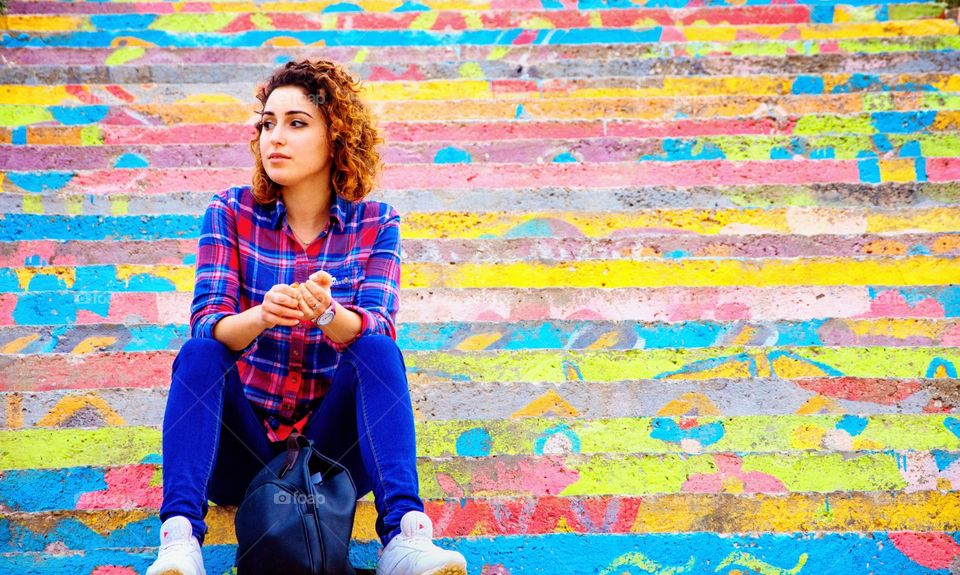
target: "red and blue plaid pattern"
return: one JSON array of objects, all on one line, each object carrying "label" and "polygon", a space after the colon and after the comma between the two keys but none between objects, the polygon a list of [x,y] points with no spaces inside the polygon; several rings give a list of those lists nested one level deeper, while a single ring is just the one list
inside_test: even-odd
[{"label": "red and blue plaid pattern", "polygon": [[[257,204],[249,186],[233,187],[212,197],[203,220],[196,264],[195,288],[190,321],[192,337],[213,337],[213,326],[222,318],[259,305],[272,285],[305,282],[314,271],[325,270],[334,277],[330,293],[341,305],[362,315],[361,335],[384,334],[396,339],[395,319],[399,306],[399,285],[401,269],[399,214],[389,205],[376,201],[351,202],[334,195],[328,226],[305,251],[287,224],[282,198],[271,204]],[[326,392],[342,351],[350,344],[336,344],[308,321],[293,327],[277,326],[263,331],[239,356],[237,367],[248,399],[263,420],[271,441],[283,440],[294,426],[300,428]]]}]

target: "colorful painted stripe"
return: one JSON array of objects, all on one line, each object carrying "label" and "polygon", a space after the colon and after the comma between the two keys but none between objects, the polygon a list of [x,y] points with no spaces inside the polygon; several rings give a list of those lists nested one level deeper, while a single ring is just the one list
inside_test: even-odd
[{"label": "colorful painted stripe", "polygon": [[614,44],[702,41],[727,41],[791,38],[806,40],[948,35],[958,33],[957,21],[939,19],[831,24],[801,24],[722,26],[664,26],[642,23],[642,27],[620,28],[573,27],[564,29],[550,29],[533,26],[527,28],[471,29],[452,31],[421,29],[393,30],[338,30],[333,28],[304,30],[274,29],[272,25],[233,33],[221,33],[235,17],[229,14],[171,14],[162,16],[148,15],[146,28],[142,18],[123,17],[123,28],[106,28],[98,31],[42,32],[29,30],[29,22],[21,23],[21,29],[11,28],[17,35],[6,35],[0,39],[0,46],[7,48],[36,48],[51,47],[100,48],[118,45],[123,41],[135,40],[139,45],[186,48],[219,46],[252,48],[271,45],[290,46],[432,46],[458,44],[492,46],[507,46],[517,44],[555,45]]},{"label": "colorful painted stripe", "polygon": [[[623,138],[660,138],[679,139],[699,136],[714,137],[724,136],[719,142],[740,141],[749,136],[772,142],[794,134],[805,143],[831,133],[842,134],[838,141],[860,142],[864,136],[875,136],[869,140],[874,143],[877,135],[890,134],[891,151],[895,141],[902,148],[912,136],[898,135],[911,130],[917,132],[918,141],[938,142],[960,127],[960,112],[949,110],[879,112],[850,116],[828,115],[794,116],[780,119],[764,118],[746,118],[658,121],[554,121],[550,120],[470,122],[436,126],[420,122],[387,122],[381,126],[385,139],[399,148],[404,143],[450,142],[454,141],[493,142],[550,138],[567,139],[614,137]],[[27,127],[17,146],[44,146],[35,151],[42,152],[48,146],[133,146],[149,142],[151,146],[175,144],[226,144],[246,141],[243,125],[204,124],[154,127],[103,124],[84,127]],[[13,144],[14,129],[0,127],[0,143]],[[153,148],[143,148],[144,154]]]},{"label": "colorful painted stripe", "polygon": [[[888,154],[901,159],[950,158],[960,156],[960,136],[955,131],[935,134],[852,136],[729,136],[651,139],[609,138],[516,141],[512,142],[469,142],[401,143],[385,146],[381,152],[383,160],[391,164],[496,163],[586,162],[591,163],[618,162],[669,162],[724,159],[732,162],[772,160],[792,163],[799,158],[851,160]],[[223,166],[244,166],[251,163],[249,145],[222,146],[212,153],[204,146],[179,146],[175,149],[158,149],[154,146],[101,146],[89,147],[15,146],[0,164],[0,169],[24,171],[39,170],[55,164],[62,170],[100,169],[129,166],[169,169],[184,165],[184,156],[192,156],[203,162]],[[916,132],[929,115],[914,114],[911,118],[896,113],[891,124],[883,128]],[[17,174],[8,172],[8,177],[15,180]]]},{"label": "colorful painted stripe", "polygon": [[[782,66],[783,57],[792,55],[790,71],[813,73],[821,71],[810,66],[815,61],[822,61],[834,55],[859,55],[870,70],[882,68],[870,55],[893,55],[914,56],[925,51],[923,67],[928,69],[942,58],[951,59],[953,50],[960,49],[960,40],[955,36],[922,36],[901,38],[888,38],[742,41],[734,42],[699,42],[625,45],[619,47],[617,55],[644,70],[652,59],[672,59],[671,65],[682,69],[686,64],[677,58],[696,56],[704,70],[738,69],[748,70],[759,62],[738,60],[743,57],[773,58],[755,72],[768,72]],[[314,53],[305,47],[262,47],[254,53],[247,49],[222,47],[174,49],[132,45],[123,47],[76,50],[68,48],[48,48],[43,51],[13,51],[6,57],[11,64],[24,67],[47,66],[52,62],[75,66],[93,65],[122,66],[132,62],[141,70],[169,63],[172,57],[186,66],[180,68],[188,79],[198,73],[188,65],[204,64],[213,59],[226,65],[262,64],[309,57]],[[484,71],[498,62],[537,61],[549,67],[549,58],[555,49],[551,46],[521,45],[489,47],[468,46],[380,47],[375,48],[332,46],[325,47],[324,55],[334,61],[349,63],[352,72],[364,78],[404,78],[406,73],[396,74],[376,61],[410,65],[414,71],[455,61],[472,62]],[[590,61],[603,69],[611,55],[601,45],[564,46],[564,54],[571,60]],[[73,6],[96,10],[108,6],[127,6],[116,4],[84,2]],[[60,10],[61,4],[30,2],[29,6],[50,6]],[[797,55],[821,57],[815,59],[797,61]],[[282,6],[304,7],[305,3],[289,3]],[[8,71],[12,79],[20,73],[14,68]],[[137,85],[126,85],[125,89],[137,89]],[[183,7],[182,12],[188,11],[192,3]],[[173,4],[158,4],[169,9]],[[888,12],[896,6],[887,4]]]},{"label": "colorful painted stripe", "polygon": [[[425,502],[427,513],[433,518],[436,537],[466,537],[485,546],[496,545],[496,540],[509,541],[511,536],[541,536],[563,532],[589,542],[582,534],[663,534],[669,538],[682,534],[716,537],[736,533],[779,534],[793,547],[795,538],[812,540],[813,534],[801,534],[797,531],[818,531],[816,539],[840,532],[853,539],[877,531],[956,531],[957,519],[950,509],[959,503],[956,493],[921,492],[909,494],[824,494],[747,497],[733,494],[690,494],[644,497],[560,498],[556,497],[473,499]],[[58,541],[73,548],[91,550],[107,548],[138,549],[155,544],[160,521],[146,511],[104,510],[30,514],[8,514],[0,515],[0,530],[8,538],[10,549],[20,553],[38,552]],[[210,507],[206,545],[236,544],[233,534],[234,508]],[[353,539],[361,541],[372,540],[375,511],[371,503],[359,503]],[[597,564],[596,556],[589,553],[591,564]],[[38,524],[43,529],[29,528]]]},{"label": "colorful painted stripe", "polygon": [[[836,377],[872,378],[955,378],[960,360],[960,348],[828,347],[760,349],[729,347],[720,348],[660,349],[613,351],[573,351],[407,352],[405,356],[409,378],[419,383],[456,381],[482,383],[496,382],[561,383],[568,381],[587,381],[597,383],[647,379],[688,380],[729,379],[777,377],[785,379]],[[4,370],[0,374],[0,391],[33,391],[114,387],[150,388],[167,386],[174,354],[170,352],[116,352],[110,353],[25,355],[4,357]],[[103,373],[115,374],[108,383],[104,382]]]},{"label": "colorful painted stripe", "polygon": [[[531,289],[492,288],[479,290],[445,289],[404,289],[398,322],[441,322],[541,321],[553,319],[609,321],[679,322],[701,320],[732,321],[821,321],[825,318],[960,318],[960,287],[949,285],[909,287],[804,286],[771,288],[737,287],[699,288],[583,289],[571,294],[559,288]],[[187,324],[192,292],[125,292],[34,290],[26,293],[0,293],[0,325],[90,325],[158,323],[163,324]],[[794,301],[797,307],[782,306],[783,301]],[[22,340],[17,346],[24,347],[31,342]]]},{"label": "colorful painted stripe", "polygon": [[[960,411],[960,391],[950,378],[928,379],[892,379],[837,377],[788,380],[773,378],[685,380],[637,380],[597,383],[574,381],[542,387],[519,383],[438,382],[414,381],[410,384],[417,421],[451,420],[466,412],[476,421],[538,417],[586,418],[591,419],[678,416],[783,416],[829,414],[869,413],[876,416],[936,414]],[[100,425],[161,426],[168,383],[154,388],[112,388],[112,382],[102,381],[96,389],[0,393],[0,428],[15,429],[42,427],[65,428]],[[844,434],[827,426],[810,428],[804,438],[807,450],[830,449],[847,444]]]},{"label": "colorful painted stripe", "polygon": [[[528,417],[519,411],[503,421],[448,419],[417,421],[417,454],[424,458],[577,455],[721,454],[715,461],[723,464],[730,456],[799,452],[820,457],[831,451],[943,451],[936,458],[939,471],[947,471],[958,458],[945,452],[960,450],[960,417],[942,414],[906,415],[797,415],[721,417],[710,401],[690,394],[664,404],[659,417],[611,418],[605,419],[573,418],[572,405],[566,417]],[[21,445],[29,452],[43,440],[48,445],[40,460],[27,454],[8,454],[3,460],[3,469],[22,469],[105,464],[96,458],[103,450],[115,452],[105,456],[109,462],[142,460],[149,456],[140,449],[158,449],[158,425],[151,427],[126,427],[125,418],[97,394],[65,394],[37,421],[35,430],[5,431],[0,442],[6,446]],[[75,429],[73,423],[87,417],[90,410],[98,411],[101,424],[111,429]],[[37,497],[38,489],[8,487],[5,504],[18,497]],[[137,449],[107,447],[102,442],[112,433]],[[165,397],[152,407],[154,420],[161,421]],[[130,403],[116,407],[124,412],[143,412],[145,408]],[[685,411],[696,411],[700,415],[687,415]]]},{"label": "colorful painted stripe", "polygon": [[[694,160],[682,162],[577,163],[517,164],[404,164],[385,167],[381,188],[393,191],[422,189],[424,180],[431,181],[433,190],[526,189],[535,181],[537,187],[561,187],[564,181],[583,183],[576,187],[587,188],[588,181],[599,187],[640,187],[655,182],[665,186],[685,186],[768,184],[800,184],[910,182],[960,182],[960,158],[867,158],[858,160],[793,160],[790,170],[780,170],[770,161],[731,162],[720,160]],[[38,192],[46,188],[68,194],[138,194],[142,190],[185,191],[183,181],[193,182],[188,191],[215,193],[249,179],[249,168],[191,169],[146,169],[131,167],[115,170],[27,172],[20,173],[0,172],[1,189]],[[25,182],[25,186],[11,186],[11,180]]]},{"label": "colorful painted stripe", "polygon": [[[944,207],[889,210],[843,209],[798,206],[778,209],[747,208],[635,210],[631,212],[574,212],[568,211],[516,213],[508,212],[409,212],[402,215],[401,234],[405,240],[560,238],[629,238],[642,241],[645,236],[676,233],[735,236],[768,234],[833,235],[957,232],[960,228],[960,207]],[[66,215],[44,214],[39,196],[25,196],[32,199],[30,210],[41,209],[40,213],[6,214],[0,242],[51,240],[69,241],[199,239],[203,211],[210,198],[205,196],[200,214],[131,214],[127,198],[103,198],[100,203],[109,207],[113,215]],[[867,248],[854,255],[907,255],[909,249],[897,235],[868,242],[862,236],[856,240]],[[944,253],[956,248],[958,236],[951,234],[932,239],[937,249],[920,250],[919,254]],[[634,254],[641,257],[662,255],[652,248]],[[715,256],[732,256],[728,250],[708,254]],[[691,252],[684,250],[674,255],[680,259]],[[183,259],[192,259],[193,254],[185,254]],[[574,254],[572,259],[587,259]],[[808,258],[817,254],[804,253]]]},{"label": "colorful painted stripe", "polygon": [[[599,573],[606,575],[634,570],[672,574],[699,573],[729,568],[731,573],[751,571],[767,575],[799,572],[805,568],[812,573],[845,572],[854,573],[868,563],[874,575],[949,575],[949,564],[960,554],[959,533],[906,531],[894,533],[868,532],[857,534],[846,533],[723,535],[709,533],[620,535],[584,535],[569,533],[528,536],[502,536],[495,539],[479,538],[445,539],[439,544],[463,553],[468,558],[468,573],[554,575],[559,572],[572,574]],[[134,575],[144,572],[156,558],[156,552],[136,551],[143,545],[131,545],[127,550],[105,545],[86,549],[82,554],[13,553],[0,556],[0,570],[27,575],[60,575],[64,573],[83,575]],[[233,569],[237,546],[226,544],[208,544],[203,547],[205,564],[209,573],[228,573]],[[353,566],[373,568],[377,561],[378,543],[355,541],[349,550]],[[138,525],[141,541],[154,542],[158,539],[159,521],[147,520]],[[60,531],[67,536],[78,531],[89,532],[91,528],[76,521]]]},{"label": "colorful painted stripe", "polygon": [[[953,285],[960,272],[960,260],[929,256],[845,259],[841,258],[690,259],[666,260],[575,261],[553,264],[524,262],[496,264],[454,264],[410,263],[404,266],[403,288],[486,288],[499,287],[532,288],[574,287],[582,288],[691,287],[710,287],[748,285],[761,287],[812,285],[844,285],[899,284],[904,286],[923,285]],[[0,268],[0,290],[15,293],[49,290],[131,292],[193,292],[194,266],[117,264],[98,266],[57,266]]]},{"label": "colorful painted stripe", "polygon": [[[919,318],[885,318],[861,320],[823,319],[794,322],[703,321],[670,323],[605,322],[593,321],[402,323],[397,326],[397,343],[402,350],[423,351],[533,350],[537,349],[606,350],[722,347],[732,345],[744,345],[750,347],[871,346],[906,347],[935,347],[957,345],[960,341],[960,321]],[[19,320],[16,327],[0,327],[0,354],[28,354],[163,351],[177,351],[190,336],[188,324],[98,324],[32,327]],[[23,313],[17,319],[30,320]]]},{"label": "colorful painted stripe", "polygon": [[[820,234],[812,235],[761,234],[708,237],[669,233],[650,233],[634,237],[612,238],[567,238],[551,229],[543,230],[552,237],[543,237],[528,228],[527,236],[488,240],[428,239],[404,239],[403,246],[403,263],[422,262],[485,263],[530,260],[540,261],[615,260],[631,257],[658,257],[672,259],[715,257],[737,258],[847,256],[960,255],[960,235],[914,233],[882,235],[877,234],[839,235]],[[112,263],[147,264],[158,262],[191,262],[196,255],[196,240],[106,241],[69,240],[58,242],[44,239],[7,242],[0,250],[0,266],[67,264],[72,265],[104,265]],[[0,195],[0,209],[8,194]]]},{"label": "colorful painted stripe", "polygon": [[[798,78],[789,75],[711,76],[669,76],[653,78],[608,77],[566,78],[535,80],[499,79],[428,79],[413,81],[365,82],[366,99],[375,102],[422,100],[487,100],[493,98],[518,99],[526,96],[541,99],[572,98],[631,98],[705,96],[721,95],[774,96],[791,93],[828,94],[882,91],[887,92],[960,92],[960,76],[948,73],[890,74],[820,74],[816,89],[798,87]],[[0,104],[24,106],[29,105],[43,106],[73,104],[89,104],[83,94],[67,86],[27,86],[6,84],[0,86]],[[214,96],[214,102],[235,101],[234,97]],[[799,84],[809,84],[808,77],[803,77]],[[155,105],[165,101],[154,97]]]},{"label": "colorful painted stripe", "polygon": [[[455,109],[439,107],[432,101],[371,102],[371,107],[377,116],[392,121],[421,121],[425,118],[447,122],[468,120],[599,119],[614,117],[624,120],[669,120],[678,118],[725,118],[754,116],[758,108],[776,106],[779,114],[786,116],[804,115],[847,114],[881,111],[925,111],[955,110],[960,108],[960,95],[940,92],[895,91],[886,93],[868,92],[734,97],[729,95],[637,98],[604,98],[592,100],[580,98],[557,98],[501,97],[497,99],[460,101]],[[85,126],[84,142],[100,142],[99,127],[142,123],[143,116],[148,116],[165,125],[202,124],[242,124],[251,119],[251,110],[238,101],[224,102],[222,97],[201,97],[202,102],[183,101],[170,104],[99,104],[101,97],[80,91],[89,104],[57,105],[63,100],[72,101],[73,95],[63,95],[51,106],[19,104],[0,105],[0,126],[16,127],[42,123],[58,124],[66,126]],[[118,96],[104,96],[112,100]]]},{"label": "colorful painted stripe", "polygon": [[[652,26],[756,26],[761,25],[849,23],[854,16],[857,22],[896,22],[940,18],[944,9],[932,3],[897,5],[892,11],[885,5],[865,6],[853,11],[845,7],[823,10],[801,5],[779,6],[702,7],[681,9],[647,8],[623,8],[613,11],[553,10],[530,10],[450,11],[326,14],[305,10],[298,3],[290,2],[281,10],[244,7],[234,4],[215,11],[190,3],[182,11],[174,11],[168,6],[153,4],[138,6],[106,3],[89,8],[82,3],[68,14],[44,14],[34,8],[35,3],[24,3],[26,10],[12,13],[6,18],[10,30],[34,32],[63,32],[105,30],[145,30],[184,31],[187,22],[198,30],[208,32],[223,31],[238,32],[254,30],[388,30],[453,31],[521,28],[526,30],[588,28],[623,29]],[[131,8],[140,8],[134,17],[127,15]]]}]

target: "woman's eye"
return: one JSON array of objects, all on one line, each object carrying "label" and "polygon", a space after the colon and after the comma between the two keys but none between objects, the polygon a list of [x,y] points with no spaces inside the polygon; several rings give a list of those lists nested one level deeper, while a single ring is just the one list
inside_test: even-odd
[{"label": "woman's eye", "polygon": [[299,124],[298,123],[305,126],[306,124],[306,123],[299,120],[295,120],[291,122],[291,125],[295,124]]},{"label": "woman's eye", "polygon": [[263,129],[269,129],[270,126],[272,126],[272,122],[266,121],[265,121],[260,124]]}]

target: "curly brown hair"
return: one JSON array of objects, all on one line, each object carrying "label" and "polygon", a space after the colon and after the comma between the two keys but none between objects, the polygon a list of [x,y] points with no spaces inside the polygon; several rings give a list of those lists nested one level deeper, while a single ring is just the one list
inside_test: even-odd
[{"label": "curly brown hair", "polygon": [[[382,163],[376,146],[383,142],[376,128],[372,114],[360,97],[362,87],[343,66],[327,60],[305,60],[297,62],[289,62],[275,72],[257,89],[256,97],[264,107],[271,93],[279,87],[292,86],[300,87],[319,108],[328,126],[328,136],[333,156],[331,180],[333,190],[338,196],[351,201],[359,201],[371,192],[382,168]],[[257,122],[257,136],[249,143],[255,164],[251,191],[259,203],[270,203],[278,197],[281,186],[270,179],[265,170],[259,149],[259,141],[263,123]]]}]

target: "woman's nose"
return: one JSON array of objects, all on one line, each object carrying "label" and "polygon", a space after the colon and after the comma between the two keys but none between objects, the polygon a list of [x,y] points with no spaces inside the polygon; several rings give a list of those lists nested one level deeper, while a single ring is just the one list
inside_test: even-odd
[{"label": "woman's nose", "polygon": [[271,130],[270,135],[270,141],[273,143],[283,142],[284,138],[282,128],[278,125]]}]

